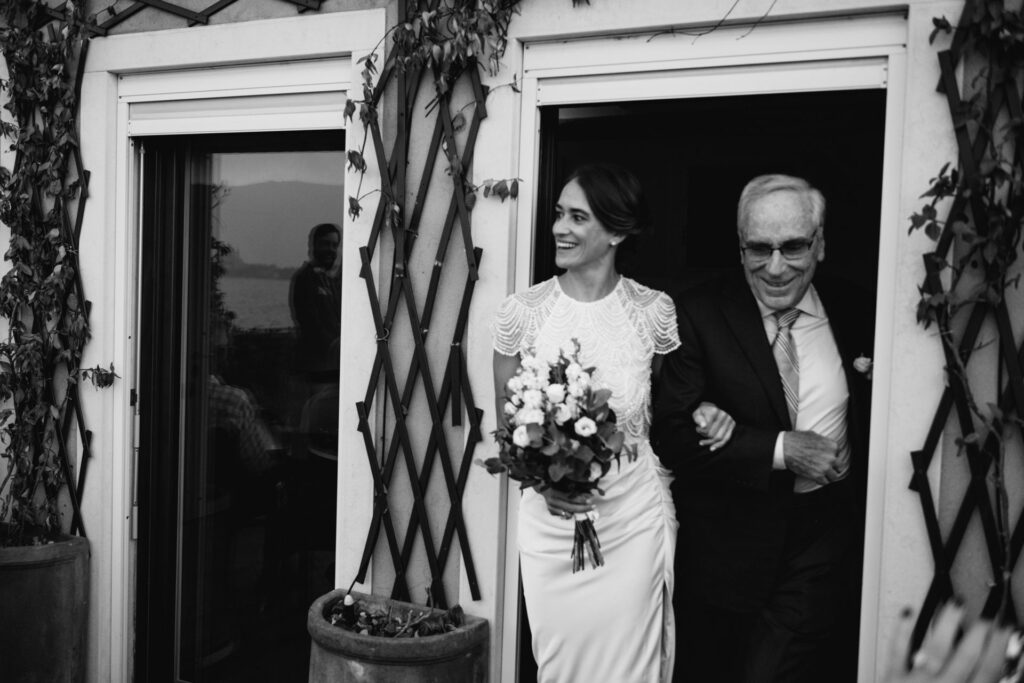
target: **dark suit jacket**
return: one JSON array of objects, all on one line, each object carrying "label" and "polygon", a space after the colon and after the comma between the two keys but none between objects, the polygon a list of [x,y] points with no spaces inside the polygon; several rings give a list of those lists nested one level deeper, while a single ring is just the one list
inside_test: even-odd
[{"label": "dark suit jacket", "polygon": [[[791,429],[781,382],[756,300],[742,276],[715,281],[680,296],[676,303],[682,347],[666,356],[656,389],[651,439],[656,452],[676,477],[673,489],[680,525],[677,558],[676,592],[687,597],[731,610],[750,611],[762,605],[771,592],[787,527],[787,510],[792,498],[793,474],[771,469],[777,433]],[[848,436],[851,449],[851,476],[859,492],[863,490],[867,445],[867,421],[870,391],[869,379],[852,369],[852,360],[859,355],[873,356],[873,299],[848,287],[831,287],[817,277],[814,285],[825,308],[845,369],[851,398],[848,411]],[[730,442],[717,452],[701,446],[690,414],[701,401],[711,401],[734,417],[737,424]]]}]

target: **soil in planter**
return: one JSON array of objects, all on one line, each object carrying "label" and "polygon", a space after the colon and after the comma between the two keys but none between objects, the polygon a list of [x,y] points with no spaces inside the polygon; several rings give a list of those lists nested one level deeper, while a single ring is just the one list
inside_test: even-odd
[{"label": "soil in planter", "polygon": [[365,635],[395,638],[415,638],[440,634],[455,630],[464,624],[464,612],[458,604],[443,612],[398,608],[391,606],[386,610],[369,605],[347,594],[344,599],[336,601],[328,617],[330,622],[334,625],[347,630]]}]

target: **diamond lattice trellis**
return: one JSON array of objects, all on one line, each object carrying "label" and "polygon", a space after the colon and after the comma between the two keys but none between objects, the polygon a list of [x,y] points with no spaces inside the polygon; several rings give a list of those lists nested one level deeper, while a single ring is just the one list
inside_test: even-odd
[{"label": "diamond lattice trellis", "polygon": [[[979,435],[970,404],[970,392],[962,372],[947,371],[948,381],[922,448],[911,453],[914,473],[909,487],[919,494],[935,570],[916,624],[913,639],[919,645],[940,604],[959,593],[952,577],[953,566],[964,546],[964,540],[974,513],[978,514],[991,573],[988,594],[981,614],[992,617],[1002,608],[1008,621],[1018,622],[1013,602],[1008,598],[1011,587],[999,568],[1007,567],[1007,576],[1013,571],[1024,545],[1024,515],[1018,516],[1016,525],[1009,530],[1009,549],[1000,536],[998,513],[988,480],[1000,448],[997,434]],[[952,262],[956,247],[956,217],[970,215],[980,236],[989,233],[985,209],[978,194],[970,192],[993,145],[991,132],[1004,115],[1016,121],[1024,119],[1020,89],[1011,78],[999,84],[986,104],[978,126],[971,126],[971,104],[962,100],[955,72],[965,50],[964,24],[974,6],[967,2],[951,47],[939,53],[941,76],[938,90],[946,96],[958,145],[959,167],[963,177],[934,251],[924,256],[926,276],[922,289],[925,297],[947,293],[940,274],[946,262]],[[981,301],[971,303],[961,330],[951,319],[940,317],[937,321],[948,368],[966,367],[979,343],[979,335],[986,323],[992,323],[998,334],[998,364],[1003,380],[998,390],[997,407],[1007,419],[1024,417],[1024,343],[1018,348],[1014,336],[1010,309],[1004,296],[996,303]],[[959,432],[971,477],[945,541],[940,527],[936,500],[926,476],[947,424],[952,417]],[[1015,157],[1010,161],[1019,171],[1022,167],[1022,159]]]},{"label": "diamond lattice trellis", "polygon": [[[127,4],[115,2],[97,14],[93,22],[86,25],[85,29],[95,35],[106,35],[112,29],[126,20],[142,11],[150,9],[186,19],[189,26],[208,24],[213,16],[239,1],[237,0],[217,0],[201,10],[190,9],[166,0],[136,0]],[[299,12],[318,11],[324,0],[278,0],[280,1],[295,6]],[[63,16],[63,6],[52,10],[55,16],[59,14]]]},{"label": "diamond lattice trellis", "polygon": [[[406,574],[418,533],[422,539],[430,575],[430,599],[438,606],[448,605],[442,578],[454,542],[457,538],[473,600],[481,597],[460,502],[478,442],[483,412],[475,404],[462,347],[482,250],[473,245],[471,230],[472,189],[460,182],[453,183],[422,310],[415,301],[410,263],[422,225],[421,217],[437,157],[443,150],[450,168],[461,169],[451,177],[460,178],[470,167],[480,122],[486,117],[485,91],[474,63],[461,75],[470,81],[474,104],[464,145],[460,153],[453,122],[451,89],[437,95],[434,126],[412,210],[406,212],[406,167],[412,121],[421,79],[433,79],[432,73],[413,69],[405,71],[385,66],[372,97],[375,106],[392,83],[397,91],[398,131],[390,160],[385,154],[379,123],[374,116],[368,123],[378,164],[383,171],[381,194],[367,246],[360,248],[362,263],[361,277],[366,281],[377,337],[377,349],[364,400],[356,405],[375,488],[374,512],[356,581],[363,582],[382,530],[396,573],[392,596],[398,599],[411,599]],[[439,387],[432,376],[426,341],[436,304],[446,255],[453,237],[461,238],[467,273],[449,346],[447,362]],[[400,460],[405,465],[413,497],[413,506],[401,544],[389,500],[390,485]],[[425,489],[439,460],[449,504],[443,533],[438,545],[431,529]],[[390,231],[394,250],[394,263],[388,299],[380,302],[370,263],[385,231]],[[373,400],[382,382],[395,425],[381,460],[370,423]],[[407,425],[416,390],[422,392],[432,426],[420,466],[416,463],[414,443]],[[397,316],[405,314],[414,349],[403,388],[399,386],[391,344]],[[469,422],[465,438],[460,446],[451,445],[442,425],[449,413],[452,425],[461,426],[463,403]]]},{"label": "diamond lattice trellis", "polygon": [[[67,163],[67,172],[62,182],[60,196],[54,197],[52,188],[29,185],[22,190],[31,194],[34,217],[42,224],[50,209],[59,213],[63,242],[72,246],[66,257],[66,263],[74,272],[73,282],[63,306],[66,311],[80,311],[87,329],[91,303],[86,297],[79,265],[79,247],[86,204],[89,197],[90,172],[84,168],[81,150],[81,141],[77,139],[72,146],[73,152]],[[48,388],[53,403],[58,403],[59,391],[67,392],[55,424],[61,435],[57,441],[57,457],[71,512],[70,534],[87,537],[81,510],[81,504],[89,464],[92,459],[92,432],[86,426],[77,382],[62,382],[55,379]],[[73,120],[77,120],[82,80],[89,42],[80,40],[70,55],[66,71],[72,79],[69,84],[74,93],[73,101],[68,102]],[[61,35],[68,19],[63,6],[35,14],[36,28],[50,41],[56,43],[63,39]],[[78,357],[72,352],[65,368],[67,376],[74,377],[80,370]],[[81,451],[76,481],[70,449],[77,439]],[[62,334],[61,340],[66,348],[71,349],[75,341]],[[14,170],[19,169],[24,160],[20,151],[14,161]],[[29,118],[34,121],[46,120],[34,111]],[[77,194],[68,191],[77,185]]]}]

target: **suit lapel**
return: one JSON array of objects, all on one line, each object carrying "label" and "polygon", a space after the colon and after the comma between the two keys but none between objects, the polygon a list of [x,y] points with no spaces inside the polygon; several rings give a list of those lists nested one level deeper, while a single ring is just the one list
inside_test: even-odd
[{"label": "suit lapel", "polygon": [[746,282],[742,280],[731,280],[722,288],[722,314],[758,378],[780,423],[787,429],[791,428],[789,416],[778,368],[767,339],[759,308]]}]

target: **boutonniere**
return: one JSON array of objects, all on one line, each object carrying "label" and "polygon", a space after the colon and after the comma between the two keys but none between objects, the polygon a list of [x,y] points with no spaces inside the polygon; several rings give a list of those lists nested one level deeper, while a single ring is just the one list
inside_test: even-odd
[{"label": "boutonniere", "polygon": [[853,360],[853,368],[859,373],[863,375],[866,379],[871,380],[873,367],[873,361],[871,358],[861,355]]}]

